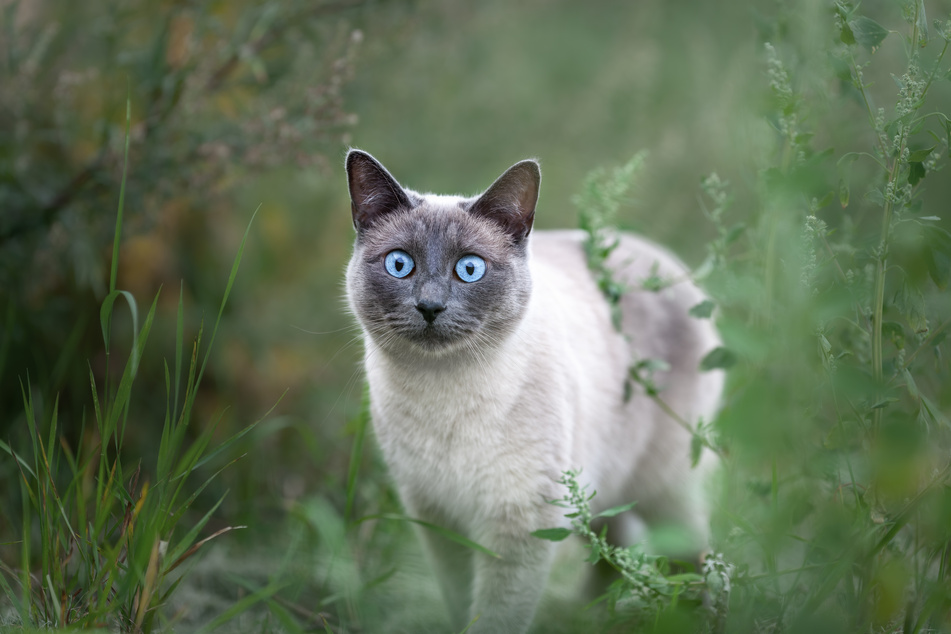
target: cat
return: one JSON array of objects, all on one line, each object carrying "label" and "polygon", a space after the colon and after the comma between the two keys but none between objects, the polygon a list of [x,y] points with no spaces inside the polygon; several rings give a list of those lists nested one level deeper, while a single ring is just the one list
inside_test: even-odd
[{"label": "cat", "polygon": [[[670,368],[655,375],[665,401],[685,420],[712,419],[722,390],[722,372],[699,372],[699,361],[720,342],[711,321],[688,316],[688,310],[705,298],[689,280],[684,266],[669,252],[642,238],[622,233],[606,264],[629,290],[622,297],[622,333],[612,326],[611,310],[588,268],[581,231],[532,231],[541,175],[535,160],[517,162],[478,197],[421,194],[403,187],[371,154],[351,148],[345,160],[356,240],[345,278],[348,304],[364,332],[366,373],[374,432],[408,515],[452,530],[499,554],[499,559],[467,548],[427,529],[418,532],[439,581],[456,632],[477,617],[470,634],[518,634],[529,629],[552,562],[554,544],[530,535],[535,530],[567,525],[565,510],[548,502],[565,496],[562,472],[576,468],[594,492],[594,512],[636,500],[637,517],[649,526],[670,523],[681,527],[690,538],[690,555],[698,555],[708,544],[708,510],[702,490],[708,470],[691,468],[690,435],[643,393],[624,394],[630,365],[638,359],[663,359]],[[638,289],[648,275],[681,280],[656,293]]]}]

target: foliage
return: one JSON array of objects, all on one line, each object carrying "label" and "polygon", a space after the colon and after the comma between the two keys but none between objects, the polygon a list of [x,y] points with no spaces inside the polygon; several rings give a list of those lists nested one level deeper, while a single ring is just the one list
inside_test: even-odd
[{"label": "foliage", "polygon": [[[218,284],[204,272],[212,265],[226,262],[241,233],[225,229],[236,184],[248,174],[261,173],[288,162],[314,169],[327,165],[326,152],[342,143],[354,117],[343,109],[342,90],[353,74],[353,56],[363,36],[341,19],[361,4],[358,0],[204,3],[135,1],[99,3],[3,2],[0,21],[0,218],[0,433],[21,433],[14,425],[19,401],[16,378],[29,370],[40,392],[60,395],[61,429],[73,439],[81,426],[88,360],[101,381],[103,358],[94,320],[87,319],[108,291],[111,219],[103,210],[113,207],[123,152],[126,96],[132,100],[131,161],[136,167],[126,183],[127,208],[124,281],[132,294],[151,295],[160,284],[184,282],[184,295],[211,306]],[[158,385],[162,368],[148,369]],[[208,246],[223,241],[221,253]]]},{"label": "foliage", "polygon": [[[769,116],[776,142],[772,159],[760,168],[756,187],[761,210],[725,256],[724,244],[713,249],[709,283],[724,313],[720,328],[738,359],[720,426],[727,453],[728,488],[722,507],[723,549],[738,567],[731,624],[752,631],[811,631],[815,629],[858,631],[945,631],[949,628],[948,527],[949,424],[945,414],[948,371],[941,346],[949,315],[944,267],[951,248],[937,214],[945,211],[924,196],[924,185],[947,164],[949,115],[927,108],[934,79],[944,73],[950,24],[935,23],[932,39],[923,1],[903,5],[904,29],[884,27],[846,2],[834,6],[828,53],[831,65],[810,71],[800,65],[799,81],[785,60],[806,54],[791,36],[765,44]],[[815,150],[815,87],[835,84],[863,110],[869,126],[849,151]],[[893,111],[872,106],[888,92],[866,79],[886,38],[901,38],[907,57]],[[865,162],[860,177],[851,164]],[[866,193],[858,200],[849,193],[857,189]]]},{"label": "foliage", "polygon": [[[722,547],[732,576],[731,615],[719,625],[737,631],[804,632],[823,622],[830,630],[871,631],[882,628],[913,632],[949,629],[951,579],[947,577],[951,430],[946,414],[948,370],[942,350],[951,307],[945,295],[951,263],[951,235],[941,224],[941,207],[928,207],[923,185],[947,164],[951,126],[948,113],[927,110],[929,90],[945,74],[951,23],[935,22],[933,39],[922,1],[905,4],[903,42],[907,56],[893,113],[874,107],[873,86],[866,78],[874,53],[893,32],[846,3],[835,4],[828,67],[812,67],[801,86],[839,86],[863,106],[870,130],[856,140],[870,145],[841,153],[814,150],[815,133],[809,129],[815,95],[798,86],[783,57],[797,55],[795,33],[763,47],[768,84],[767,115],[775,136],[775,151],[758,165],[755,193],[760,211],[734,224],[727,221],[733,201],[731,185],[713,173],[701,183],[711,207],[702,209],[717,231],[693,277],[706,283],[716,299],[690,309],[696,318],[711,318],[716,305],[727,346],[711,351],[700,368],[733,367],[730,386],[717,434],[704,422],[679,421],[695,432],[694,454],[706,445],[720,453],[728,483],[719,518]],[[639,560],[637,584],[626,576],[623,594],[641,610],[660,614],[672,601],[657,590],[670,582]],[[575,495],[570,505],[577,510],[574,530],[591,542],[594,555],[616,552],[589,529],[582,498]],[[607,245],[600,251],[588,249],[592,269],[599,274],[599,253],[610,253],[611,241],[598,237],[609,230],[590,220],[588,210],[581,220],[591,243]],[[631,378],[657,400],[651,359],[632,366]],[[869,163],[859,178],[851,168],[856,162]],[[606,198],[620,188],[602,180]],[[849,194],[858,187],[867,191],[860,201]],[[616,307],[619,298],[606,291],[607,300]]]},{"label": "foliage", "polygon": [[606,595],[613,621],[617,623],[631,622],[643,625],[657,619],[660,613],[677,611],[685,604],[696,607],[706,602],[706,610],[714,617],[694,622],[694,631],[708,631],[719,624],[718,617],[726,614],[730,595],[730,579],[731,567],[723,562],[722,554],[709,554],[701,571],[692,570],[671,575],[671,567],[666,557],[647,554],[641,545],[617,546],[606,539],[607,525],[598,533],[591,525],[596,519],[613,517],[636,506],[636,502],[606,509],[597,514],[591,512],[589,503],[596,493],[588,494],[578,481],[579,471],[565,471],[560,481],[569,491],[564,498],[552,503],[572,511],[565,516],[571,519],[572,529],[545,529],[533,532],[536,537],[558,542],[576,533],[590,552],[586,562],[593,565],[602,560],[619,574],[619,579],[612,584]]},{"label": "foliage", "polygon": [[628,162],[608,173],[601,169],[596,169],[589,173],[582,187],[582,192],[572,199],[579,212],[579,225],[586,233],[584,247],[588,264],[600,289],[609,303],[613,325],[619,331],[621,327],[621,312],[620,299],[625,290],[624,285],[613,277],[606,261],[619,243],[613,228],[618,211],[633,185],[634,179],[643,166],[648,156],[644,151],[632,157]]},{"label": "foliage", "polygon": [[[195,404],[195,398],[242,255],[247,232],[238,251],[211,336],[202,356],[202,331],[193,344],[186,377],[182,376],[183,303],[179,298],[176,351],[173,373],[165,362],[166,412],[154,468],[127,468],[121,456],[130,416],[132,392],[154,319],[158,300],[157,295],[139,329],[137,303],[130,293],[116,288],[125,185],[123,178],[115,227],[115,246],[108,294],[103,302],[100,317],[106,352],[108,356],[116,298],[126,299],[135,324],[131,351],[117,384],[109,374],[101,390],[90,371],[95,429],[76,450],[62,437],[58,422],[59,402],[55,402],[47,422],[41,420],[31,384],[22,387],[30,445],[24,453],[1,441],[0,446],[15,462],[20,477],[23,505],[19,571],[0,563],[0,585],[23,625],[91,627],[107,624],[129,632],[150,632],[162,606],[180,585],[182,570],[176,578],[171,574],[212,539],[239,527],[227,526],[202,539],[198,536],[222,501],[215,502],[192,527],[182,532],[175,529],[217,473],[189,492],[185,487],[194,472],[244,435],[249,428],[211,449],[216,424],[203,426],[191,443],[186,442]],[[33,572],[34,555],[40,568]]]}]

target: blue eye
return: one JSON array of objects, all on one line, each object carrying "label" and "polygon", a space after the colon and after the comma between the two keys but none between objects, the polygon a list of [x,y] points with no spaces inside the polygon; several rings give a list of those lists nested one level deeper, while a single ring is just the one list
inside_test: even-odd
[{"label": "blue eye", "polygon": [[407,276],[414,269],[414,261],[410,255],[401,250],[393,250],[385,256],[384,263],[385,268],[390,275],[397,278],[402,278]]},{"label": "blue eye", "polygon": [[460,279],[465,282],[476,282],[484,276],[486,269],[486,264],[483,258],[476,255],[465,255],[456,264],[455,270]]}]

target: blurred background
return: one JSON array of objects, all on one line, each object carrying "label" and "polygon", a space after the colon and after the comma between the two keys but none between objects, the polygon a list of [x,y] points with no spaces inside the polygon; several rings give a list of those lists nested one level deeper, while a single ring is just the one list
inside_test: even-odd
[{"label": "blurred background", "polygon": [[[372,1],[2,0],[0,39],[0,438],[14,445],[24,439],[22,391],[30,389],[47,416],[57,395],[64,436],[74,445],[90,442],[90,373],[101,384],[107,366],[98,308],[106,294],[123,164],[127,99],[131,106],[131,131],[118,287],[132,292],[142,313],[160,292],[155,327],[136,383],[125,453],[150,465],[165,408],[164,362],[173,359],[179,294],[184,298],[186,341],[214,319],[242,235],[257,210],[200,396],[198,422],[221,417],[218,434],[224,439],[276,407],[240,445],[241,461],[224,472],[215,486],[231,491],[217,514],[221,523],[250,525],[229,539],[246,544],[272,544],[297,501],[343,512],[354,427],[362,395],[359,334],[344,308],[342,278],[353,239],[343,162],[348,146],[372,152],[407,188],[444,193],[477,194],[513,162],[530,156],[541,160],[543,179],[536,228],[576,227],[578,213],[572,201],[591,169],[622,164],[639,150],[649,151],[648,165],[618,223],[670,245],[691,266],[699,265],[716,230],[701,212],[700,181],[712,172],[731,183],[735,217],[755,213],[758,168],[775,153],[776,133],[765,113],[771,103],[763,43],[774,42],[800,89],[810,91],[808,118],[819,148],[835,147],[836,154],[868,147],[872,135],[858,97],[844,85],[810,84],[809,67],[828,65],[823,46],[834,39],[831,4],[817,0],[708,2],[527,0]],[[357,482],[356,516],[398,507],[370,443]],[[873,90],[889,105],[906,62],[900,39],[894,36],[881,45]],[[0,462],[0,543],[16,532],[19,503],[10,485],[18,477],[11,461]],[[113,346],[128,350],[132,323],[120,309],[112,329]],[[896,4],[883,0],[862,3],[865,14],[894,16]],[[950,179],[931,179],[928,200],[948,200]],[[835,190],[837,175],[821,175],[816,190]],[[946,80],[932,91],[940,104],[951,100]],[[936,17],[947,16],[949,4],[942,1],[927,5]],[[398,549],[407,543],[401,536],[379,548]]]},{"label": "blurred background", "polygon": [[[727,178],[742,159],[733,122],[742,121],[761,79],[753,8],[740,3],[718,5],[614,2],[582,6],[572,2],[438,2],[160,2],[66,3],[33,1],[6,3],[0,125],[0,292],[2,328],[0,435],[15,438],[22,415],[21,380],[45,399],[59,394],[61,423],[75,436],[89,407],[89,367],[101,380],[105,362],[97,307],[106,293],[121,178],[127,97],[131,102],[131,137],[118,287],[132,292],[143,312],[161,288],[157,324],[139,386],[131,448],[147,454],[164,408],[162,361],[173,359],[174,315],[183,292],[191,336],[215,314],[243,231],[258,210],[204,389],[205,418],[223,409],[222,434],[256,419],[288,392],[262,429],[279,429],[245,458],[246,490],[229,512],[242,513],[251,504],[329,487],[348,459],[341,431],[360,405],[360,343],[344,309],[342,279],[353,238],[342,158],[350,145],[372,152],[407,186],[422,191],[476,194],[518,159],[539,157],[544,181],[536,222],[539,228],[577,226],[573,198],[590,169],[618,164],[644,148],[651,153],[650,168],[621,222],[671,244],[696,265],[712,229],[699,222],[698,187],[701,176],[717,168]],[[132,338],[120,312],[113,333],[114,345],[127,347]]]}]

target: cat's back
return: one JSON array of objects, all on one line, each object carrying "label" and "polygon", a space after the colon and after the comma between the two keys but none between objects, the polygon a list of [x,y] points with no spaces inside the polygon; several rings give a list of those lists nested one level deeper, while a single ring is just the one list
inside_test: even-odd
[{"label": "cat's back", "polygon": [[622,333],[613,326],[609,303],[598,286],[597,273],[589,268],[584,246],[584,231],[540,231],[533,234],[532,253],[533,296],[542,324],[553,331],[547,342],[568,360],[562,367],[576,387],[575,426],[573,457],[577,465],[583,465],[601,498],[596,504],[611,506],[631,499],[663,499],[661,491],[687,489],[690,437],[636,386],[629,396],[624,392],[631,368],[646,360],[660,361],[650,379],[661,391],[665,402],[684,420],[710,420],[717,407],[724,379],[721,372],[700,372],[701,359],[720,343],[712,321],[691,316],[688,310],[706,298],[691,280],[689,270],[671,252],[640,236],[622,233],[605,264],[606,274],[625,289],[620,300]]},{"label": "cat's back", "polygon": [[[669,250],[643,237],[628,233],[620,233],[618,242],[605,263],[605,274],[624,288],[621,303],[622,329],[636,358],[663,359],[676,370],[695,371],[701,357],[719,344],[718,336],[710,321],[689,316],[689,309],[705,299],[703,292],[692,283],[688,268]],[[559,303],[577,314],[579,310],[585,315],[568,327],[576,329],[598,328],[612,331],[609,303],[598,286],[597,278],[601,273],[589,267],[584,245],[587,234],[579,230],[535,231],[532,236],[532,269],[537,293],[560,296]],[[590,305],[603,307],[592,313]]]}]

